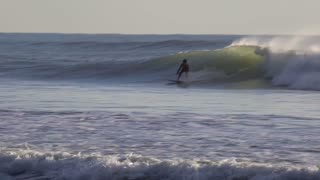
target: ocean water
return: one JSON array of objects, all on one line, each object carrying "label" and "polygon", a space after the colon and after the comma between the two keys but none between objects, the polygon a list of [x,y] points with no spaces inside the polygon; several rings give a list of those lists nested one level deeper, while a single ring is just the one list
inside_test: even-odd
[{"label": "ocean water", "polygon": [[[8,34],[2,33],[0,39],[0,179],[11,180],[17,179],[96,180],[112,179],[117,180],[221,180],[320,180],[320,138],[320,93],[320,38],[304,36],[253,36],[201,35],[119,35],[51,34]],[[191,71],[182,84],[173,84],[168,81],[176,78],[175,73],[183,58],[188,59]]]}]

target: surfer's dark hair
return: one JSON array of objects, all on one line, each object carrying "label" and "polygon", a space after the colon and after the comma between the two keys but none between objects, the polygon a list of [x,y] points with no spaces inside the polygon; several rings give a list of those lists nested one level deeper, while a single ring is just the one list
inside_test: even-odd
[{"label": "surfer's dark hair", "polygon": [[183,62],[187,62],[187,59],[183,59]]}]

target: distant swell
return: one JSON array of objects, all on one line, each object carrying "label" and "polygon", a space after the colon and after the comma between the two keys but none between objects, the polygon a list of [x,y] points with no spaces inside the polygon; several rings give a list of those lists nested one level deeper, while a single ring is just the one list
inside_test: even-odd
[{"label": "distant swell", "polygon": [[11,179],[19,177],[37,176],[43,179],[86,180],[100,180],[107,179],[122,180],[126,179],[135,180],[158,180],[162,179],[173,180],[179,180],[183,179],[194,180],[206,180],[210,179],[227,180],[264,180],[268,179],[279,180],[311,180],[320,179],[320,170],[316,167],[304,167],[282,166],[279,164],[264,164],[251,162],[248,160],[231,158],[220,161],[202,160],[185,160],[181,159],[169,160],[163,160],[137,155],[92,155],[72,154],[61,152],[42,152],[31,150],[15,149],[3,149],[0,153],[0,175],[1,179]]},{"label": "distant swell", "polygon": [[168,49],[177,48],[193,48],[195,47],[199,49],[207,48],[210,49],[215,48],[221,46],[227,46],[226,42],[220,41],[222,42],[216,41],[194,41],[172,40],[165,40],[167,41],[145,42],[107,42],[91,41],[87,41],[59,42],[46,41],[42,42],[32,42],[27,44],[30,46],[39,47],[43,48],[43,46],[49,47],[62,48],[71,48],[84,49],[89,50],[87,49],[95,50],[93,49],[99,50],[103,49],[108,51],[114,49],[119,48],[123,50],[132,50],[143,49],[148,50],[152,49],[159,50],[159,48],[164,48]]}]

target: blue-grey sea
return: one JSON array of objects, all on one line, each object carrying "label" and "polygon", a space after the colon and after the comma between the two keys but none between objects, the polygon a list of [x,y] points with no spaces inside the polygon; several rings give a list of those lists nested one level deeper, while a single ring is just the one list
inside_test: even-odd
[{"label": "blue-grey sea", "polygon": [[[320,42],[320,37],[225,35],[155,35],[81,34],[25,34],[4,33],[0,35],[0,180],[45,180],[223,180],[320,180],[320,175]],[[182,76],[183,83],[175,84],[168,80],[176,80],[176,71],[183,59],[187,59],[190,69],[188,76]]]}]

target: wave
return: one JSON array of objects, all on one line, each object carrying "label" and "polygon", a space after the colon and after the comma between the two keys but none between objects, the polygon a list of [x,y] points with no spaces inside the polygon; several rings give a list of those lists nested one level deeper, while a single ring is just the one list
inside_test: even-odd
[{"label": "wave", "polygon": [[77,154],[72,154],[65,152],[44,152],[28,149],[13,149],[7,148],[0,151],[0,175],[1,179],[17,179],[23,177],[38,177],[38,179],[54,179],[75,180],[87,179],[98,180],[107,179],[122,180],[126,179],[137,180],[147,179],[152,180],[166,179],[171,180],[185,179],[192,180],[222,179],[229,180],[263,180],[267,179],[282,180],[291,180],[296,179],[303,180],[320,179],[320,172],[319,167],[309,166],[293,166],[277,164],[269,164],[257,163],[244,159],[240,159],[232,158],[218,161],[194,159],[187,160],[185,159],[175,159],[163,160],[155,158],[132,154],[124,155],[110,155],[92,154],[88,155],[79,153]]},{"label": "wave", "polygon": [[264,56],[266,62],[264,68],[266,72],[265,76],[270,79],[272,84],[275,86],[282,86],[287,87],[291,89],[310,90],[320,90],[320,79],[318,78],[320,74],[320,43],[317,38],[305,36],[289,36],[287,37],[275,37],[270,39],[252,38],[254,37],[244,38],[236,41],[231,45],[242,46],[244,45],[249,46],[256,46],[260,47],[259,53]]},{"label": "wave", "polygon": [[[235,46],[217,50],[205,51],[195,51],[184,53],[179,53],[175,55],[157,59],[147,62],[146,64],[151,66],[158,67],[166,68],[171,67],[175,67],[180,64],[182,59],[188,59],[188,61],[191,66],[191,70],[194,75],[198,72],[205,72],[219,74],[225,76],[231,77],[231,75],[238,75],[236,76],[232,76],[233,78],[256,77],[260,74],[262,70],[263,58],[255,53],[257,47],[251,46]],[[210,79],[219,77],[211,76],[213,77],[207,77]]]},{"label": "wave", "polygon": [[[90,41],[46,42],[36,42],[31,45],[40,47],[51,46],[57,46],[62,49],[75,48],[75,52],[81,52],[88,48],[89,55],[93,55],[92,60],[85,60],[88,58],[83,58],[83,60],[74,60],[62,59],[47,61],[33,59],[33,56],[28,57],[8,55],[0,55],[0,69],[2,77],[19,77],[37,79],[48,79],[63,80],[70,79],[93,80],[105,80],[119,82],[158,82],[175,78],[175,72],[182,59],[188,59],[191,68],[191,72],[189,78],[189,84],[196,85],[218,85],[249,88],[260,87],[283,87],[291,89],[312,90],[320,90],[320,79],[318,78],[320,74],[320,45],[317,40],[311,37],[305,37],[301,36],[295,37],[286,36],[284,37],[254,37],[242,38],[225,47],[227,41],[197,41],[169,40],[154,42],[120,42],[114,43]],[[141,52],[177,52],[181,50],[182,52],[167,56],[157,57],[147,55],[142,58]],[[95,57],[95,55],[102,52],[114,55],[107,59],[103,59],[105,54]],[[125,59],[135,59],[133,60],[120,60],[116,59],[122,54],[128,54]],[[81,54],[75,57],[81,57],[86,55]],[[72,53],[67,56],[75,56]],[[217,47],[224,47],[221,49],[217,49]],[[186,49],[191,49],[191,51],[186,51]]]},{"label": "wave", "polygon": [[[177,67],[183,58],[187,58],[190,64],[193,78],[197,80],[207,80],[224,78],[224,76],[233,79],[243,79],[246,77],[255,77],[259,75],[261,70],[261,65],[263,62],[263,58],[255,53],[256,47],[231,47],[219,50],[197,51],[185,52],[160,58],[157,58],[145,61],[102,61],[104,62],[98,61],[77,62],[77,63],[65,61],[61,62],[35,61],[29,59],[3,60],[2,59],[0,68],[2,72],[6,72],[11,76],[19,76],[37,78],[51,78],[55,79],[86,78],[104,79],[113,78],[122,78],[130,75],[130,78],[135,79],[155,80],[160,79],[167,79],[174,76]],[[163,42],[152,44],[155,46],[161,46]],[[148,74],[148,78],[144,76]]]}]

